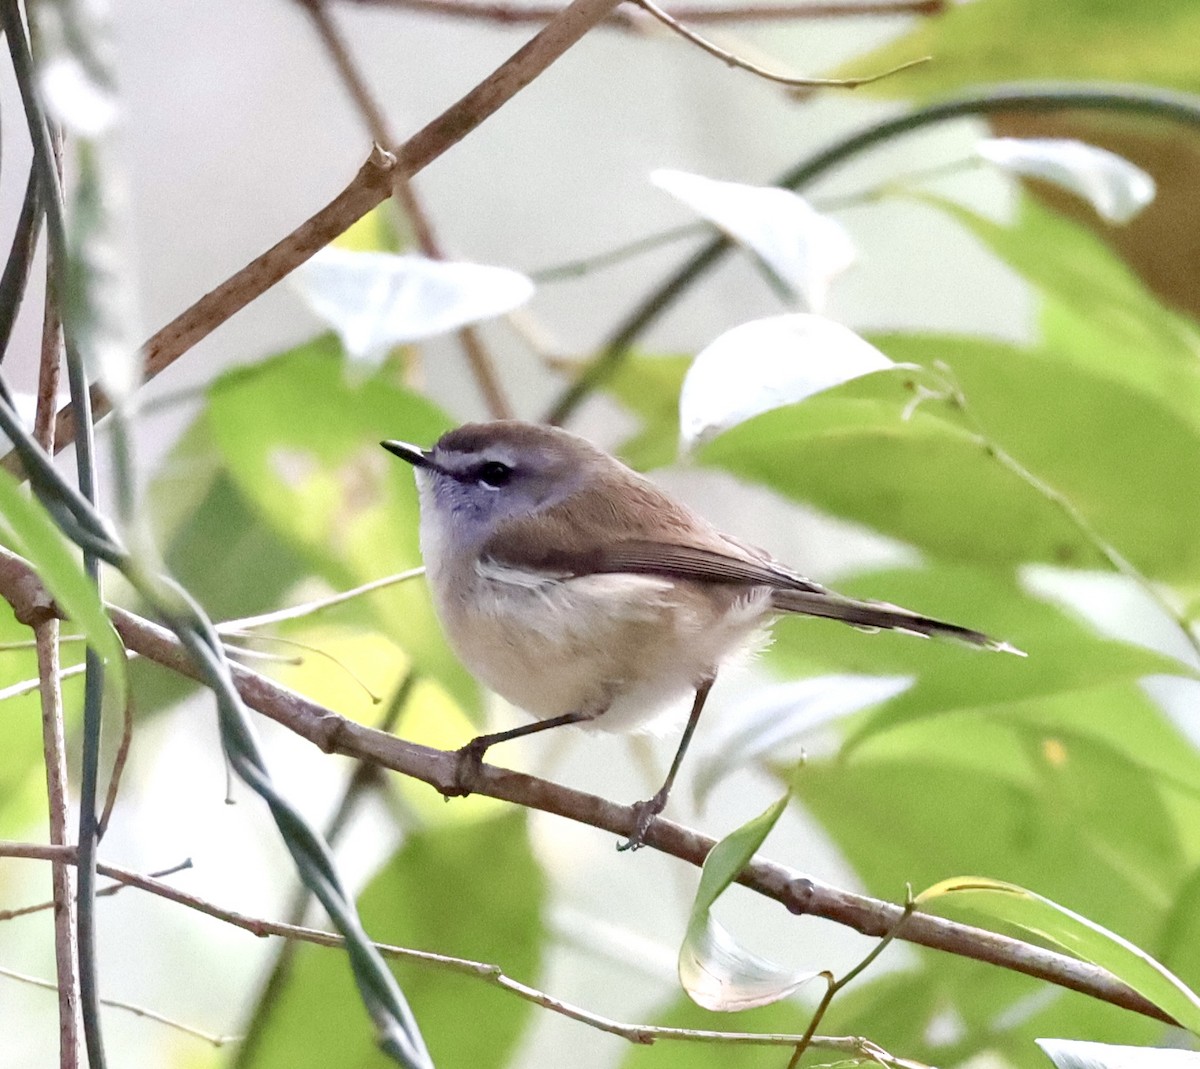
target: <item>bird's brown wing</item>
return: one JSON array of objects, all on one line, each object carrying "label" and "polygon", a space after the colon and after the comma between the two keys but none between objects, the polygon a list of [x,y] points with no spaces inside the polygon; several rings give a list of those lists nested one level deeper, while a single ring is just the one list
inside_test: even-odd
[{"label": "bird's brown wing", "polygon": [[715,527],[647,481],[634,476],[623,495],[577,495],[535,515],[506,521],[483,547],[482,556],[509,567],[566,578],[600,574],[636,574],[697,582],[772,589],[771,605],[777,611],[838,620],[860,628],[901,630],[927,636],[943,636],[990,649],[1013,649],[981,632],[884,603],[847,598],[814,583],[772,560],[767,554],[724,537]]}]

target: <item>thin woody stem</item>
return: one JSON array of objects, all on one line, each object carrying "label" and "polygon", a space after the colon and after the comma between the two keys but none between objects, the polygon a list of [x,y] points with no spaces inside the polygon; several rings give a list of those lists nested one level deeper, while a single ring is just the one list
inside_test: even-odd
[{"label": "thin woody stem", "polygon": [[[931,16],[943,13],[949,5],[949,0],[884,0],[862,3],[827,0],[799,3],[784,0],[780,2],[749,3],[743,6],[697,5],[673,5],[670,12],[673,17],[692,23],[734,23],[878,17],[893,17],[899,15]],[[547,22],[561,12],[562,6],[543,4],[514,4],[473,0],[342,0],[364,6],[381,7],[509,25]],[[609,29],[634,30],[642,28],[635,12],[616,10],[599,25]]]},{"label": "thin woody stem", "polygon": [[[65,846],[71,843],[69,828],[69,792],[60,662],[60,621],[48,616],[34,624],[42,723],[43,749],[51,843]],[[56,985],[59,1007],[60,1067],[72,1069],[80,1064],[80,1033],[81,1029],[78,944],[77,940],[75,870],[68,865],[57,861],[51,867],[55,935]],[[55,249],[46,244],[46,280],[34,430],[34,438],[49,453],[54,448],[54,415],[62,368],[62,330],[57,288],[52,281],[60,267]],[[48,123],[48,133],[54,165],[61,177],[62,140],[57,124]],[[31,182],[36,180],[36,170],[31,176]]]},{"label": "thin woody stem", "polygon": [[[408,139],[394,154],[377,147],[345,189],[309,219],[188,308],[144,344],[144,379],[151,379],[383,201],[392,192],[391,169],[398,165],[411,177],[460,141],[534,80],[615,8],[619,0],[573,0],[524,46],[441,115]],[[69,404],[57,413],[56,450],[74,441],[76,431],[74,407]],[[110,410],[110,402],[98,388],[92,388],[93,417],[98,419]],[[11,453],[1,462],[9,471],[20,471],[15,454]]]},{"label": "thin woody stem", "polygon": [[[411,961],[474,977],[504,989],[522,999],[589,1026],[640,1045],[648,1045],[661,1040],[747,1045],[795,1046],[803,1037],[784,1033],[733,1032],[663,1027],[619,1022],[574,1005],[507,976],[498,965],[392,945],[376,943],[376,947],[384,957]],[[259,937],[276,936],[295,942],[331,947],[343,947],[344,939],[336,933],[253,917],[227,909],[154,878],[114,866],[101,864],[97,867],[101,873],[124,884],[174,902]],[[809,1036],[809,1046],[872,1060],[894,1061],[894,1057],[863,1036]],[[73,854],[50,854],[49,849],[32,844],[0,842],[0,856],[46,859],[52,856],[72,861]]]},{"label": "thin woody stem", "polygon": [[763,79],[792,88],[842,88],[851,89],[873,83],[915,66],[928,62],[931,57],[921,57],[872,75],[846,79],[799,77],[790,76],[771,71],[734,54],[686,27],[675,17],[649,0],[631,0],[669,29],[707,53],[721,60],[729,66],[748,71]]}]

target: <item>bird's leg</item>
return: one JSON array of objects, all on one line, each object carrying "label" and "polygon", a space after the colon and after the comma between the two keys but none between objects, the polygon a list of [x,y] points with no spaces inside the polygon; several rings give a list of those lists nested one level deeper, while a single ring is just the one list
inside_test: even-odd
[{"label": "bird's leg", "polygon": [[634,829],[628,840],[618,844],[617,850],[623,851],[640,849],[644,844],[644,837],[655,817],[664,809],[684,756],[695,730],[706,700],[715,680],[715,675],[702,681],[697,687],[691,713],[667,776],[661,788],[651,799],[637,803],[632,807],[635,815]]},{"label": "bird's leg", "polygon": [[477,784],[481,771],[483,756],[492,745],[557,727],[578,722],[590,718],[586,713],[574,712],[542,720],[500,732],[478,736],[457,751],[458,759],[455,775],[455,794],[463,796],[469,795]]}]

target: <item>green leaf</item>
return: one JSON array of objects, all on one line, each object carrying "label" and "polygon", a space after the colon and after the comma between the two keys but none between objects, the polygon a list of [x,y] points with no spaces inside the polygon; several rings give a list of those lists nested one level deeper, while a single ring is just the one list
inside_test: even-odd
[{"label": "green leaf", "polygon": [[283,596],[310,573],[303,558],[241,493],[218,452],[207,413],[202,413],[179,440],[153,481],[146,496],[155,516],[156,530],[170,572],[200,602],[215,621],[222,621],[277,609]]},{"label": "green leaf", "polygon": [[632,354],[623,361],[617,373],[606,385],[606,390],[642,421],[641,430],[621,444],[617,451],[628,464],[640,470],[647,470],[668,465],[676,459],[679,445],[679,426],[678,405],[683,380],[693,356],[656,356]]},{"label": "green leaf", "polygon": [[845,760],[811,761],[790,777],[795,795],[818,819],[872,894],[898,898],[906,882],[925,887],[954,872],[985,872],[1049,896],[1145,945],[1154,945],[1175,899],[1197,861],[1196,829],[1200,824],[1200,758],[1138,687],[1116,686],[917,721],[875,737]]},{"label": "green leaf", "polygon": [[1004,1064],[1025,1069],[1046,1069],[1044,1058],[1033,1040],[1047,1034],[1080,1034],[1116,1042],[1153,1042],[1162,1038],[1162,1024],[1102,1002],[1012,972],[961,958],[909,948],[907,968],[863,976],[833,1001],[821,1029],[835,1034],[868,1035],[893,1054],[933,1065],[962,1066],[979,1056],[1002,1059]]},{"label": "green leaf", "polygon": [[[522,816],[507,815],[500,819],[415,833],[369,882],[358,901],[362,921],[373,940],[497,965],[509,975],[528,983],[536,983],[545,937],[542,914],[546,898],[546,879],[532,856]],[[258,1040],[244,1067],[271,1067],[383,1066],[392,1064],[375,1046],[342,951],[305,945],[299,949],[285,984],[270,1006],[259,1006],[258,1013],[267,1015]],[[497,1069],[507,1064],[531,1017],[532,1005],[480,979],[438,967],[390,959],[391,964],[419,1022],[435,1064]]]},{"label": "green leaf", "polygon": [[780,1000],[817,974],[811,971],[797,971],[785,969],[743,948],[711,914],[713,904],[735,879],[758,849],[786,807],[789,798],[785,795],[760,815],[720,840],[706,857],[678,961],[678,973],[682,986],[693,1001],[709,1010],[732,1011],[766,1005]]},{"label": "green leaf", "polygon": [[[345,589],[418,566],[418,506],[412,471],[379,447],[381,439],[401,437],[418,442],[433,442],[451,422],[426,400],[395,384],[387,370],[362,381],[347,381],[334,340],[324,337],[257,366],[227,374],[212,389],[208,419],[216,446],[242,499],[334,589]],[[465,710],[478,709],[478,688],[446,645],[423,581],[388,588],[366,599],[376,626],[411,655],[420,674],[438,681]]]},{"label": "green leaf", "polygon": [[85,572],[73,546],[69,544],[42,505],[27,495],[14,478],[6,472],[0,472],[0,520],[7,529],[11,546],[32,565],[59,607],[104,662],[105,696],[114,711],[123,708],[128,689],[125,649],[108,616],[96,585]]},{"label": "green leaf", "polygon": [[915,903],[923,912],[954,913],[961,909],[987,921],[1000,921],[1076,957],[1105,968],[1194,1033],[1200,1033],[1200,998],[1163,966],[1132,943],[1095,922],[1028,889],[1002,881],[979,877],[955,877],[943,880],[919,894]]},{"label": "green leaf", "polygon": [[1014,573],[981,571],[958,566],[934,565],[862,574],[838,586],[846,594],[890,602],[979,629],[1014,644],[1029,656],[1018,658],[943,642],[920,642],[911,636],[883,633],[871,636],[823,621],[788,618],[775,624],[775,639],[767,656],[772,667],[786,678],[835,671],[911,676],[914,684],[869,715],[857,718],[849,732],[847,750],[879,733],[917,719],[968,709],[986,710],[1029,699],[1088,692],[1104,684],[1135,680],[1155,673],[1197,677],[1195,668],[1139,646],[1104,638],[1071,614],[1026,592]]},{"label": "green leaf", "polygon": [[990,457],[973,434],[919,410],[906,422],[900,406],[876,400],[851,399],[830,395],[768,412],[732,429],[698,450],[697,459],[826,510],[927,549],[947,559],[994,566],[1029,560],[1069,561],[1084,566],[1099,566],[1101,557],[1084,543],[1075,527],[1034,488]]},{"label": "green leaf", "polygon": [[1200,543],[1192,534],[1200,525],[1200,431],[1158,400],[1122,386],[1106,375],[1007,347],[955,339],[892,339],[880,343],[892,355],[918,363],[946,362],[967,400],[968,421],[958,424],[955,406],[936,397],[923,402],[907,421],[898,405],[883,398],[848,395],[849,387],[759,416],[717,438],[699,451],[700,459],[912,543],[941,558],[984,565],[1010,565],[1027,561],[1109,568],[1085,531],[1039,485],[993,456],[973,425],[977,419],[988,439],[1071,503],[1098,534],[1151,576],[1172,580],[1200,578]]},{"label": "green leaf", "polygon": [[951,5],[937,17],[920,20],[914,30],[859,58],[838,71],[839,77],[877,72],[924,55],[933,55],[935,62],[923,64],[895,78],[886,78],[860,91],[887,96],[925,96],[981,83],[1039,78],[1061,80],[1096,79],[1154,84],[1187,90],[1200,90],[1200,74],[1177,42],[1200,38],[1200,11],[1188,0],[1159,0],[1146,4],[1131,4],[1118,0],[980,0],[976,3]]}]

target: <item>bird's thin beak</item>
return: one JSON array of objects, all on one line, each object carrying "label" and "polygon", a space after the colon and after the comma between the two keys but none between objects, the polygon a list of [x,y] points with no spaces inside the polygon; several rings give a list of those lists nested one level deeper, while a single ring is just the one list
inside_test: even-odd
[{"label": "bird's thin beak", "polygon": [[417,446],[404,442],[392,440],[385,440],[380,443],[384,449],[405,460],[417,468],[432,469],[436,466],[432,463],[428,452]]}]

